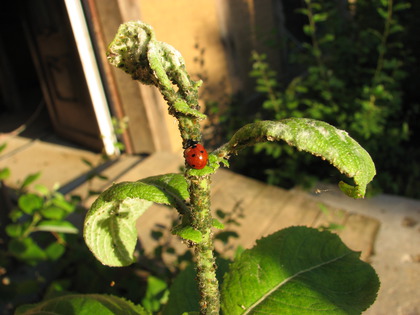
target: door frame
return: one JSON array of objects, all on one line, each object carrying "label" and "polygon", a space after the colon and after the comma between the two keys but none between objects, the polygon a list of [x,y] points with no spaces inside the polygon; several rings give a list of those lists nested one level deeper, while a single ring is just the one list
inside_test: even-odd
[{"label": "door frame", "polygon": [[108,155],[118,155],[119,151],[115,144],[117,141],[114,126],[113,126],[108,102],[106,96],[94,50],[85,15],[80,1],[76,0],[64,0],[79,55],[93,106],[101,135],[105,153]]}]

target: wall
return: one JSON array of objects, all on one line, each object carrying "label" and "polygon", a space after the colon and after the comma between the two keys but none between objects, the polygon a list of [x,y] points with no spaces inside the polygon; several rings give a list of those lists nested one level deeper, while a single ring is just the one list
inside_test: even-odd
[{"label": "wall", "polygon": [[[158,40],[166,42],[175,47],[184,57],[187,69],[194,80],[202,79],[204,83],[200,91],[200,104],[204,108],[205,102],[212,101],[225,106],[233,94],[241,92],[246,96],[250,95],[253,89],[253,81],[248,75],[251,67],[250,56],[252,50],[257,48],[261,53],[270,49],[264,43],[270,36],[274,39],[278,35],[272,31],[277,28],[276,11],[271,0],[164,0],[113,0],[107,1],[87,0],[102,8],[97,10],[102,29],[105,29],[104,41],[110,41],[117,28],[116,24],[131,20],[140,19],[153,27]],[[129,82],[113,69],[108,71],[115,78],[108,83],[117,87],[115,100],[120,99],[121,112],[130,117],[131,124],[129,132],[129,137],[133,144],[133,152],[150,152],[166,150],[174,151],[180,148],[180,141],[176,121],[166,113],[167,106],[154,87],[138,86],[133,90],[133,83]],[[276,65],[281,56],[274,56],[272,62]],[[128,85],[130,97],[125,96]],[[111,9],[111,3],[116,7]]]}]

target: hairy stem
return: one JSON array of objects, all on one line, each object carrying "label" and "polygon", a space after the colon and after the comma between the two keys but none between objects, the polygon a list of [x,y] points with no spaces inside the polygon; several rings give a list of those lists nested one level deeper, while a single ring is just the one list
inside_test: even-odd
[{"label": "hairy stem", "polygon": [[187,177],[190,185],[191,219],[191,225],[202,233],[202,242],[194,245],[194,254],[196,262],[197,272],[197,279],[201,298],[200,303],[201,314],[219,314],[220,303],[218,282],[216,278],[216,274],[215,259],[213,253],[214,246],[211,228],[212,226],[212,219],[210,211],[210,196],[209,192],[210,186],[210,176],[208,175],[202,178],[192,177]]},{"label": "hairy stem", "polygon": [[[171,46],[165,43],[156,41],[152,28],[146,24],[139,21],[121,25],[115,38],[109,47],[107,52],[110,63],[130,74],[132,78],[144,84],[155,85],[159,90],[168,104],[168,112],[178,120],[178,125],[183,142],[183,148],[187,147],[189,140],[201,142],[201,134],[199,120],[206,117],[199,112],[198,97],[198,89],[202,83],[191,80],[185,68],[184,61],[180,53]],[[202,242],[191,244],[194,249],[194,253],[197,270],[197,276],[198,286],[201,298],[200,303],[200,314],[219,314],[220,307],[218,282],[216,278],[215,265],[215,259],[213,254],[212,221],[210,210],[210,174],[197,176],[191,173],[188,165],[186,165],[185,176],[189,186],[190,204],[186,214],[190,224],[196,230],[200,231],[202,236]]]}]

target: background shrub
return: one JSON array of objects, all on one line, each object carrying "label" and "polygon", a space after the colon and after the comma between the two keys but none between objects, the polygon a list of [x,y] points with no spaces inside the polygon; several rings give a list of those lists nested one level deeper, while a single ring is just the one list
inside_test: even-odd
[{"label": "background shrub", "polygon": [[[278,73],[268,65],[265,55],[254,52],[252,56],[253,68],[250,74],[256,80],[256,94],[253,102],[239,102],[234,103],[229,111],[224,113],[230,122],[229,130],[234,131],[241,124],[270,118],[305,117],[323,120],[349,132],[372,156],[377,166],[377,174],[372,188],[388,193],[420,198],[420,190],[415,187],[420,178],[420,168],[417,163],[420,159],[420,150],[415,140],[419,133],[418,121],[420,114],[420,106],[418,102],[418,78],[415,74],[418,67],[419,40],[413,34],[419,23],[415,17],[420,5],[409,1],[375,0],[359,0],[344,9],[337,1],[315,0],[304,0],[296,9],[297,1],[285,1],[283,3],[286,14],[286,25],[288,38],[277,48],[288,55],[288,62],[282,73]],[[279,186],[309,185],[329,171],[325,163],[295,152],[289,147],[280,143],[262,143],[232,164],[235,170]],[[298,23],[302,24],[300,28],[295,28]]]}]

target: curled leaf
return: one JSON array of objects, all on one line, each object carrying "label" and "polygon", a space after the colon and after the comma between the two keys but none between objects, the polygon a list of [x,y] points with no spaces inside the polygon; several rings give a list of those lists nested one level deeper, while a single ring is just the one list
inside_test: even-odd
[{"label": "curled leaf", "polygon": [[369,154],[353,139],[349,136],[347,132],[336,128],[329,124],[321,121],[304,118],[290,118],[279,121],[262,121],[246,125],[238,130],[233,136],[229,142],[212,153],[220,161],[237,152],[247,146],[253,145],[260,142],[282,140],[295,147],[299,150],[305,151],[328,161],[342,173],[351,178],[353,178],[356,185],[354,187],[340,182],[340,187],[344,193],[353,198],[363,198],[365,194],[367,184],[372,180],[376,173],[374,164]]},{"label": "curled leaf", "polygon": [[193,81],[189,76],[185,68],[185,62],[180,52],[170,45],[166,43],[156,40],[154,33],[153,28],[147,24],[140,21],[130,21],[120,26],[114,39],[109,46],[107,52],[107,58],[111,64],[129,74],[134,79],[144,84],[155,85],[160,91],[169,106],[169,110],[170,114],[180,118],[180,125],[190,124],[190,118],[203,119],[207,116],[199,112],[200,107],[198,103],[198,89],[203,81]]},{"label": "curled leaf", "polygon": [[153,202],[170,205],[183,212],[186,206],[184,200],[188,199],[189,195],[185,178],[180,174],[167,174],[158,176],[149,177],[136,182],[125,182],[114,185],[101,194],[91,207],[86,216],[84,226],[84,236],[86,244],[99,261],[109,266],[125,266],[131,264],[134,260],[134,251],[137,240],[137,232],[135,224],[138,218],[145,210],[151,206]]},{"label": "curled leaf", "polygon": [[116,67],[121,69],[144,84],[153,85],[157,85],[156,77],[154,76],[153,71],[149,66],[149,62],[147,58],[148,44],[151,40],[154,40],[154,34],[152,28],[148,25],[139,21],[132,21],[121,25],[114,39],[109,46],[107,52],[107,57],[110,63]]}]

